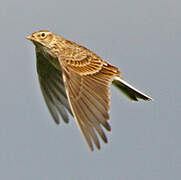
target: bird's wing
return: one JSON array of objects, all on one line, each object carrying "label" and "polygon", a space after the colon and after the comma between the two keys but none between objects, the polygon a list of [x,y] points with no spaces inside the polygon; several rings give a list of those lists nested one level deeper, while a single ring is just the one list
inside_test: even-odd
[{"label": "bird's wing", "polygon": [[42,92],[43,95],[48,108],[53,118],[58,125],[60,121],[59,118],[59,113],[67,124],[69,120],[68,117],[67,110],[72,114],[70,107],[65,90],[64,84],[63,81],[62,72],[57,70],[42,53],[37,50],[36,49],[37,61],[37,69],[39,80],[40,85]]},{"label": "bird's wing", "polygon": [[105,68],[96,73],[91,75],[81,75],[72,70],[71,68],[63,66],[63,77],[66,90],[67,94],[73,114],[81,131],[87,142],[91,150],[93,150],[93,142],[99,150],[100,148],[100,143],[97,134],[101,137],[104,142],[107,143],[107,139],[103,130],[102,126],[109,131],[111,130],[110,126],[108,122],[109,118],[110,100],[110,85],[112,81],[113,74],[110,74]]}]

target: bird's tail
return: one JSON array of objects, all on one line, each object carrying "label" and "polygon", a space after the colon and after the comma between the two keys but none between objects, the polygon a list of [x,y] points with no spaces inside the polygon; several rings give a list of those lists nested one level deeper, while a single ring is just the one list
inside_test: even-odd
[{"label": "bird's tail", "polygon": [[146,95],[132,86],[121,78],[119,77],[115,77],[112,83],[114,83],[112,84],[116,87],[126,95],[130,100],[134,101],[138,101],[138,99],[141,99],[147,101],[153,100],[152,98]]}]

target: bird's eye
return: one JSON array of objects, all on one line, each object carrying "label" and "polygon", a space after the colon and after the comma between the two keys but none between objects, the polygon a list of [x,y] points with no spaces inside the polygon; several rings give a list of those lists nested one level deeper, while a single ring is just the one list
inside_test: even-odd
[{"label": "bird's eye", "polygon": [[45,37],[47,35],[45,33],[41,33],[41,37]]}]

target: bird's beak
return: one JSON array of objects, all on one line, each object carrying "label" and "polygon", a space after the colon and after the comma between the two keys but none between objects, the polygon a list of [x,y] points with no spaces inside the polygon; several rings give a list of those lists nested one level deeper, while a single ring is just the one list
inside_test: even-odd
[{"label": "bird's beak", "polygon": [[35,39],[31,36],[27,36],[26,39],[29,40],[33,41]]}]

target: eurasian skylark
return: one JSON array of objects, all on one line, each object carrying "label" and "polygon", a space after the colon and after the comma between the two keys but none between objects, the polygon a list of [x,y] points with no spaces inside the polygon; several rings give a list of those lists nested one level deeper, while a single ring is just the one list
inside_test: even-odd
[{"label": "eurasian skylark", "polygon": [[56,123],[59,124],[59,113],[65,122],[68,122],[68,116],[67,111],[74,117],[79,127],[91,150],[93,151],[93,142],[99,150],[100,148],[100,143],[97,135],[99,135],[106,144],[107,142],[107,138],[102,127],[109,131],[112,130],[108,122],[109,118],[110,100],[110,85],[112,84],[120,90],[132,101],[138,101],[138,99],[148,100],[152,100],[151,98],[138,90],[123,80],[118,69],[100,58],[100,57],[88,49],[71,41],[67,40],[60,36],[48,31],[38,31],[27,37],[27,39],[32,41],[35,45],[37,60],[37,69],[40,85],[45,101],[52,116]]}]

